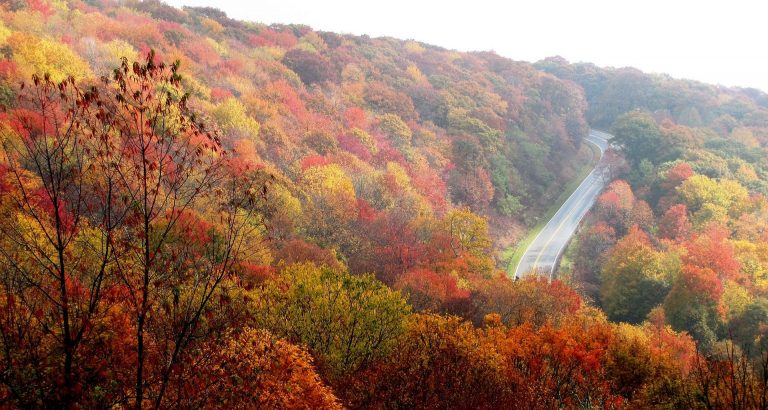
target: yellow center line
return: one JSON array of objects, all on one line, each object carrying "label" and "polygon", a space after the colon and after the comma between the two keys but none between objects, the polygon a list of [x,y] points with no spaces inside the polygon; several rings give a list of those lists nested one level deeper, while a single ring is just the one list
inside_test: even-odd
[{"label": "yellow center line", "polygon": [[565,216],[563,220],[552,234],[547,242],[543,246],[537,256],[533,264],[533,268],[536,269],[539,261],[544,253],[544,251],[549,245],[556,236],[563,226],[568,220],[575,210],[573,210]]},{"label": "yellow center line", "polygon": [[[544,253],[544,251],[549,245],[552,241],[557,235],[557,234],[575,211],[575,209],[567,214],[563,219],[556,229],[550,236],[549,240],[545,243],[539,252],[536,259],[532,265],[532,269],[536,269],[539,261]],[[591,143],[596,146],[600,149],[600,146],[594,142],[587,139],[584,140]],[[585,178],[585,179],[582,183],[588,179],[591,176],[592,172]],[[554,267],[554,265],[550,269],[550,280],[551,278],[552,271]],[[574,193],[578,191],[579,185]],[[602,149],[601,151],[601,158],[602,156]]]}]

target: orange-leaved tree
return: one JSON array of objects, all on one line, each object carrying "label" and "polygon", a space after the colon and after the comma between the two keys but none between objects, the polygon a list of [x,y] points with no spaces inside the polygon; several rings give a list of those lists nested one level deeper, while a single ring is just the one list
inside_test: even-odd
[{"label": "orange-leaved tree", "polygon": [[[25,88],[2,133],[4,187],[10,192],[2,201],[4,244],[0,255],[9,268],[4,271],[5,313],[0,324],[7,340],[4,385],[19,405],[63,405],[92,402],[93,406],[126,405],[161,407],[169,379],[179,376],[182,359],[194,343],[213,330],[215,313],[228,310],[221,288],[245,254],[258,259],[265,228],[260,216],[269,176],[257,170],[231,171],[216,132],[210,132],[187,107],[187,95],[181,90],[177,64],[155,63],[152,52],[144,62],[130,64],[124,59],[112,78],[82,89],[72,78],[57,84],[47,77],[34,77],[33,85]],[[133,338],[111,331],[104,321],[118,312],[132,319],[127,326]],[[112,363],[118,350],[128,357],[128,365],[118,369]],[[97,347],[104,353],[96,360],[79,353],[81,348],[93,352]],[[31,370],[43,364],[44,372],[29,372],[17,363],[26,363]],[[133,379],[133,392],[124,388]],[[109,372],[113,383],[102,376]]]}]

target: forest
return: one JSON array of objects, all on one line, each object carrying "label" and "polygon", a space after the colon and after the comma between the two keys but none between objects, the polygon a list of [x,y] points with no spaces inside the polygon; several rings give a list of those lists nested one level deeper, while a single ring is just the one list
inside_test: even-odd
[{"label": "forest", "polygon": [[[464,408],[468,409],[643,408],[768,408],[768,95],[756,90],[720,87],[622,68],[603,68],[553,57],[532,64],[510,60],[491,52],[458,52],[410,40],[334,34],[299,25],[269,25],[237,20],[214,8],[174,8],[156,0],[11,0],[0,3],[0,408]],[[510,279],[504,250],[513,249],[594,158],[584,139],[591,127],[612,132],[615,146],[607,155],[611,180],[568,248],[555,281],[531,275]]]}]

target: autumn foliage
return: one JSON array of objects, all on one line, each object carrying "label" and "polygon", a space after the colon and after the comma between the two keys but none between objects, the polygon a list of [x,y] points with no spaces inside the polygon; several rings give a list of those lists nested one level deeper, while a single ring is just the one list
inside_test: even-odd
[{"label": "autumn foliage", "polygon": [[[229,335],[223,340],[208,346],[202,353],[203,357],[195,358],[205,363],[204,370],[193,377],[183,381],[183,388],[195,391],[191,398],[182,399],[180,403],[184,407],[207,408],[290,408],[294,407],[309,408],[338,409],[342,408],[330,388],[324,384],[314,369],[311,357],[305,350],[275,337],[266,331],[246,328],[239,334]],[[302,403],[297,406],[299,397]]]},{"label": "autumn foliage", "polygon": [[[646,102],[641,92],[620,95],[659,109],[620,115],[608,89],[635,91],[642,74],[610,71],[593,82],[591,68],[573,72],[558,59],[532,64],[511,61],[492,53],[460,53],[415,42],[318,32],[302,25],[265,25],[235,20],[213,8],[174,8],[158,1],[19,1],[0,6],[0,408],[673,408],[764,407],[766,379],[768,257],[763,152],[768,124],[756,96],[725,88],[702,104],[687,85],[678,91],[697,103],[695,108],[677,106],[679,99]],[[606,187],[571,251],[571,275],[552,281],[535,277],[509,279],[498,251],[542,215],[589,156],[581,141],[588,130],[586,118],[604,125],[616,118],[617,150],[607,154],[618,163],[622,154],[633,168]]]}]

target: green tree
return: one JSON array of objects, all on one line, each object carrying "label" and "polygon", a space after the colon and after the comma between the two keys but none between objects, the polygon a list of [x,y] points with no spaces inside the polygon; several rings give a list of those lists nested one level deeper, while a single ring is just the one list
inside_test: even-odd
[{"label": "green tree", "polygon": [[525,207],[520,201],[518,197],[513,195],[507,194],[506,196],[498,201],[498,207],[501,213],[507,216],[513,216]]},{"label": "green tree", "polygon": [[710,350],[722,334],[723,326],[719,319],[718,305],[723,292],[723,287],[715,272],[707,268],[700,268],[693,266],[685,266],[676,279],[674,285],[664,301],[664,312],[669,323],[676,331],[687,331],[699,344],[704,350]]},{"label": "green tree", "polygon": [[757,355],[764,351],[768,345],[768,339],[766,335],[765,323],[768,322],[768,300],[763,298],[759,298],[745,307],[744,311],[730,321],[729,326],[730,335],[734,342],[751,355]]},{"label": "green tree", "polygon": [[397,338],[403,332],[404,320],[411,310],[404,298],[371,275],[353,275],[345,271],[303,263],[288,266],[276,277],[266,282],[263,288],[255,291],[253,309],[258,325],[268,329],[277,335],[307,346],[319,358],[321,367],[325,367],[334,375],[342,375],[353,371],[375,359],[385,357],[394,346]]},{"label": "green tree", "polygon": [[606,313],[612,320],[633,323],[641,323],[652,309],[662,302],[669,287],[669,281],[662,255],[653,249],[646,234],[641,231],[636,227],[632,227],[627,235],[618,242],[602,269],[602,284],[600,292],[602,305]]},{"label": "green tree", "polygon": [[381,116],[379,120],[379,127],[395,146],[401,149],[411,147],[413,134],[411,130],[408,126],[398,115],[389,113]]},{"label": "green tree", "polygon": [[659,147],[661,143],[661,134],[655,120],[649,114],[642,112],[630,112],[623,115],[617,119],[612,128],[612,132],[615,137],[612,142],[619,145],[623,150],[626,157],[634,166],[638,166],[645,158],[655,164],[659,161]]}]

